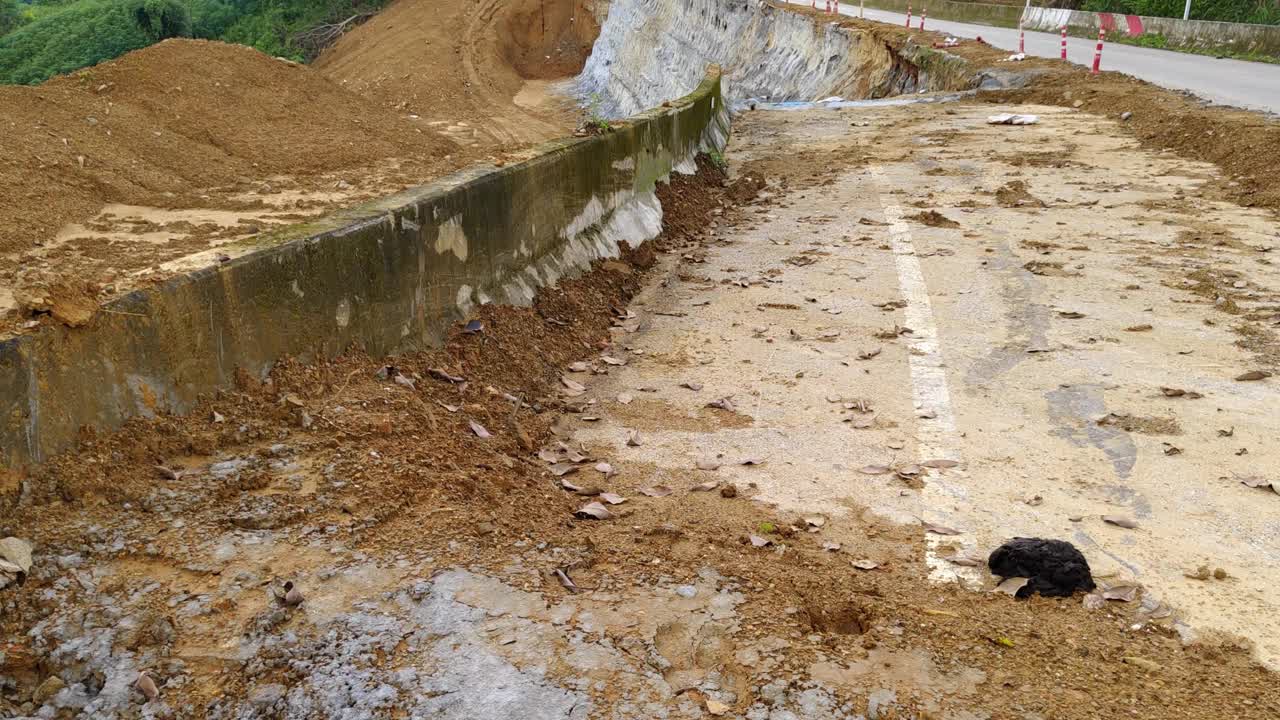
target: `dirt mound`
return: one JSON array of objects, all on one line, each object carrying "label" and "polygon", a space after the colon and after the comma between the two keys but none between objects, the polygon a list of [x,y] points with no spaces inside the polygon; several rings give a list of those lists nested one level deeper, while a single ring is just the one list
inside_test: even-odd
[{"label": "dirt mound", "polygon": [[0,215],[0,252],[10,253],[48,242],[65,223],[87,219],[106,203],[175,207],[208,207],[220,204],[207,190],[247,178],[261,179],[280,174],[314,174],[354,167],[393,157],[430,166],[455,149],[454,143],[404,118],[390,114],[305,67],[272,58],[246,47],[196,40],[170,40],[38,86],[0,86]]},{"label": "dirt mound", "polygon": [[956,221],[949,218],[934,210],[928,210],[908,216],[908,219],[914,220],[926,226],[942,228],[959,228],[960,224]]},{"label": "dirt mound", "polygon": [[414,113],[442,127],[457,139],[485,144],[520,145],[561,136],[574,125],[573,113],[546,96],[544,81],[569,77],[580,71],[599,30],[587,0],[479,0],[400,0],[342,38],[317,59],[313,67],[347,87],[388,106]]},{"label": "dirt mound", "polygon": [[996,202],[1003,207],[1045,207],[1045,203],[1031,194],[1027,189],[1025,181],[1015,180],[1006,183],[996,190]]}]

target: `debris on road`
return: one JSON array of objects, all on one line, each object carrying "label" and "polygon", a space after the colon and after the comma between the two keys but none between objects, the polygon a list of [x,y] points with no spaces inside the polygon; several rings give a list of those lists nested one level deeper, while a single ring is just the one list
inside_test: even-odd
[{"label": "debris on road", "polygon": [[1039,117],[1036,115],[1003,113],[987,117],[987,123],[994,125],[1031,125],[1039,123]]},{"label": "debris on road", "polygon": [[1025,598],[1037,593],[1046,596],[1070,596],[1079,591],[1091,591],[1095,586],[1088,562],[1075,546],[1066,541],[1040,538],[1014,538],[992,552],[987,564],[994,575],[1004,578],[1027,578],[1028,582],[1016,590],[1016,597]]}]

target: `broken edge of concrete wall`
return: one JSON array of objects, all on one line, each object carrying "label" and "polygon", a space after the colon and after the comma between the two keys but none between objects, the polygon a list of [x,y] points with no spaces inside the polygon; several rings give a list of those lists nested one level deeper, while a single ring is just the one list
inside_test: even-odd
[{"label": "broken edge of concrete wall", "polygon": [[477,303],[529,304],[539,288],[588,269],[594,259],[619,256],[621,242],[635,246],[659,234],[662,212],[654,190],[672,171],[692,173],[697,152],[723,150],[729,135],[729,112],[721,95],[720,68],[712,65],[700,85],[687,96],[615,124],[610,133],[547,143],[532,159],[505,167],[481,166],[303,225],[253,239],[251,251],[219,266],[194,271],[112,302],[82,328],[51,327],[0,342],[0,462],[11,471],[37,464],[76,442],[82,428],[113,430],[132,417],[186,412],[202,394],[232,385],[238,369],[263,377],[282,356],[322,360],[357,345],[376,355],[439,345],[450,322],[465,317]]}]

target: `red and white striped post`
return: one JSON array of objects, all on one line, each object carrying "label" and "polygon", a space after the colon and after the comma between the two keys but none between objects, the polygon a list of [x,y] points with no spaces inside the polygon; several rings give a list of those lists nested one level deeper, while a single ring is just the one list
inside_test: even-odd
[{"label": "red and white striped post", "polygon": [[1061,29],[1061,60],[1067,60],[1067,27],[1065,24]]},{"label": "red and white striped post", "polygon": [[1020,19],[1018,28],[1019,30],[1019,54],[1025,54],[1025,31],[1024,31],[1021,19]]},{"label": "red and white striped post", "polygon": [[922,15],[921,15],[919,28],[922,32],[925,28],[925,23],[927,15],[927,7],[922,8]]},{"label": "red and white striped post", "polygon": [[831,4],[830,0],[824,0],[824,13],[831,14]]},{"label": "red and white striped post", "polygon": [[839,0],[834,0],[833,3],[833,11],[836,15],[840,13],[839,6]]},{"label": "red and white striped post", "polygon": [[864,19],[865,0],[860,0],[859,17],[860,19]]},{"label": "red and white striped post", "polygon": [[911,25],[912,12],[912,8],[910,4],[907,5],[907,10],[905,26],[908,30]]},{"label": "red and white striped post", "polygon": [[1091,73],[1097,75],[1100,71],[1100,66],[1101,56],[1104,44],[1106,31],[1104,27],[1099,31],[1099,36],[1096,47]]}]

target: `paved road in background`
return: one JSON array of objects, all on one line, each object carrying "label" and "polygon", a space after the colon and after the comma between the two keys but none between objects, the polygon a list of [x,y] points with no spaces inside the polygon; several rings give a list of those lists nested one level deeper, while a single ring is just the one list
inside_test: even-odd
[{"label": "paved road in background", "polygon": [[[1280,65],[1226,59],[1148,48],[1108,43],[1103,52],[1102,69],[1122,72],[1168,88],[1187,90],[1211,102],[1280,114]],[[945,32],[960,38],[973,38],[979,36],[994,46],[1015,51],[1018,45],[1018,31],[1013,29],[931,19],[926,20],[926,30]],[[1055,58],[1060,54],[1060,35],[1028,31],[1026,35],[1026,52],[1030,55]],[[1083,65],[1091,65],[1096,41],[1071,37],[1068,41],[1068,60]],[[866,8],[865,19],[899,25],[904,25],[905,15]],[[856,3],[841,3],[841,14],[857,17],[859,9]],[[912,27],[918,27],[920,19],[912,17]]]}]

